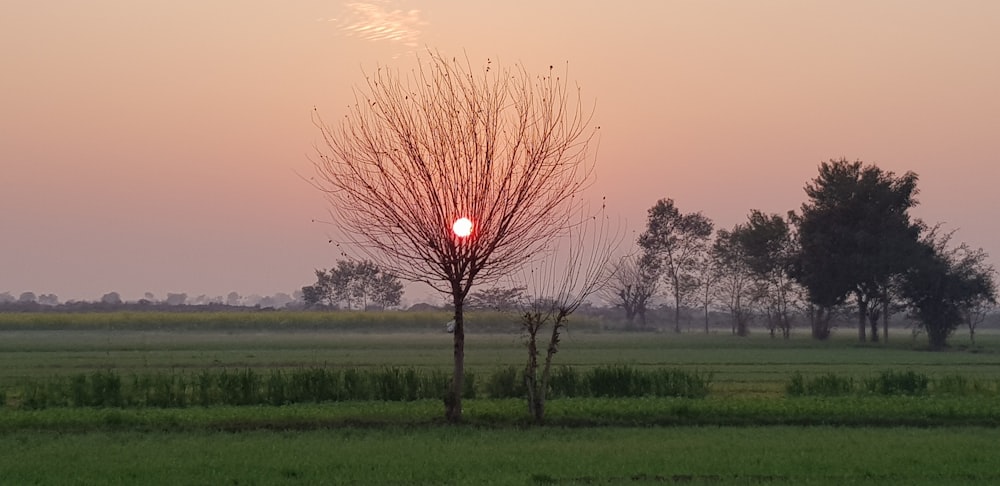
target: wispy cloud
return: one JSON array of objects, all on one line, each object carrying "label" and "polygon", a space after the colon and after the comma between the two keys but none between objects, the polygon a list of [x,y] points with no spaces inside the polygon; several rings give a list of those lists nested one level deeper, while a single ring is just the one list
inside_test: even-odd
[{"label": "wispy cloud", "polygon": [[409,47],[418,47],[420,35],[420,27],[427,24],[420,17],[420,11],[416,9],[405,10],[399,7],[398,2],[384,1],[372,2],[350,2],[344,4],[344,12],[337,17],[325,19],[318,19],[335,23],[337,29],[346,35],[370,41],[385,41],[396,42]]}]

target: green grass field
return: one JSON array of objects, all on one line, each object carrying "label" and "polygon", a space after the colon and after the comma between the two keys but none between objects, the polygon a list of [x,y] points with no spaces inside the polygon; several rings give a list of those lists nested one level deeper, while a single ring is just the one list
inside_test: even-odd
[{"label": "green grass field", "polygon": [[[624,364],[640,370],[679,369],[712,375],[710,396],[703,398],[581,398],[552,400],[547,427],[532,427],[521,400],[481,398],[466,401],[466,426],[444,426],[441,401],[389,402],[335,402],[278,406],[227,406],[172,408],[76,408],[20,409],[13,389],[26,382],[46,382],[110,369],[121,375],[239,370],[271,371],[322,368],[448,370],[452,336],[440,331],[441,315],[420,315],[411,327],[402,313],[351,321],[349,315],[274,312],[244,315],[169,315],[61,315],[46,321],[41,316],[0,315],[0,390],[5,390],[5,406],[0,412],[0,484],[896,484],[997,484],[1000,476],[992,461],[1000,431],[1000,335],[981,332],[975,348],[956,346],[946,352],[929,352],[905,330],[894,331],[889,345],[859,345],[846,335],[821,344],[799,335],[790,340],[770,339],[762,331],[743,339],[724,334],[620,333],[604,331],[591,321],[568,333],[555,363],[579,369]],[[862,393],[833,397],[788,397],[785,389],[796,372],[807,379],[828,374],[860,383],[887,370],[916,373],[932,380],[929,393],[918,396],[874,396]],[[480,379],[502,367],[523,365],[524,351],[517,332],[502,333],[502,315],[480,316],[486,330],[467,335],[467,366]],[[953,395],[934,388],[955,377],[978,384],[982,393]]]}]

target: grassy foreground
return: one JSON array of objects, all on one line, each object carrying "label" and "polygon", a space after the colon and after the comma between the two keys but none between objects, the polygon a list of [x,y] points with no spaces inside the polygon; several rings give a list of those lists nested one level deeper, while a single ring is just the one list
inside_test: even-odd
[{"label": "grassy foreground", "polygon": [[1000,478],[994,459],[1000,431],[994,428],[898,429],[848,429],[823,427],[537,428],[529,429],[458,427],[408,427],[371,429],[350,428],[299,432],[256,431],[238,434],[218,432],[177,433],[161,432],[109,432],[66,435],[52,432],[5,435],[0,442],[0,466],[5,484],[167,484],[516,484],[738,484],[881,485],[996,484]]},{"label": "grassy foreground", "polygon": [[[440,331],[441,316],[425,316],[412,328],[395,315],[389,323],[335,316],[272,313],[247,315],[130,315],[0,317],[0,387],[7,401],[0,409],[0,484],[769,484],[998,484],[1000,472],[995,466],[995,444],[1000,443],[1000,335],[983,333],[975,347],[958,346],[942,354],[923,351],[921,341],[896,330],[889,345],[859,345],[847,336],[819,344],[799,335],[787,341],[758,334],[742,339],[723,334],[613,333],[593,327],[571,330],[556,361],[585,373],[607,365],[624,365],[643,371],[674,369],[713,376],[706,398],[559,398],[550,402],[546,427],[531,427],[522,399],[493,399],[485,378],[499,368],[523,366],[524,351],[517,333],[501,333],[498,319],[483,333],[469,335],[467,369],[481,377],[477,398],[466,401],[464,426],[444,426],[441,400],[324,402],[277,406],[200,406],[161,407],[130,403],[109,408],[53,406],[35,411],[23,406],[28,383],[73,383],[74,377],[113,372],[122,376],[204,376],[237,372],[271,377],[307,369],[374,371],[396,366],[430,373],[449,369],[450,336]],[[873,393],[864,385],[888,370],[929,380],[927,391],[886,395]],[[802,396],[790,396],[787,385],[800,381]]]}]

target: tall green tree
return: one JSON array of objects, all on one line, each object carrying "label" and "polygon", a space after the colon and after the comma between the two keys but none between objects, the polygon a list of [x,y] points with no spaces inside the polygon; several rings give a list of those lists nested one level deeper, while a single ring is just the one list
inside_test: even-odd
[{"label": "tall green tree", "polygon": [[[795,265],[795,277],[806,289],[811,303],[823,309],[832,309],[852,297],[857,309],[859,341],[866,341],[866,322],[877,319],[879,306],[888,302],[891,279],[908,271],[916,254],[921,226],[910,218],[909,210],[917,204],[917,175],[911,171],[899,176],[872,165],[840,159],[822,163],[817,177],[804,188],[809,200],[802,205],[798,233],[800,252]],[[872,341],[878,340],[877,327],[873,327]]]},{"label": "tall green tree", "polygon": [[674,331],[680,333],[680,314],[690,295],[698,286],[697,271],[708,251],[714,226],[711,220],[700,212],[682,213],[675,205],[673,199],[660,199],[648,212],[647,229],[639,238],[638,244],[657,261],[656,268],[660,269],[674,304]]}]

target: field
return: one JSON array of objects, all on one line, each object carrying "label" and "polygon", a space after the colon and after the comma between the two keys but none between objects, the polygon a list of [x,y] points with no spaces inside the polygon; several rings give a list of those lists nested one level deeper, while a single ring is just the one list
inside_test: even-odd
[{"label": "field", "polygon": [[[1000,336],[983,331],[974,347],[957,346],[947,352],[929,352],[905,330],[894,330],[889,345],[858,345],[846,336],[821,344],[802,336],[772,340],[761,331],[745,339],[724,334],[616,333],[587,320],[567,336],[555,362],[582,373],[610,365],[644,373],[667,369],[710,377],[710,392],[705,398],[584,396],[551,400],[546,426],[531,426],[522,400],[491,396],[490,377],[525,360],[520,338],[495,315],[478,316],[487,330],[467,335],[467,366],[476,379],[475,398],[465,401],[465,426],[443,425],[441,400],[389,401],[343,401],[241,406],[68,406],[26,407],[23,394],[28,384],[68,384],[111,371],[127,385],[134,376],[181,377],[212,373],[251,373],[263,377],[306,370],[409,370],[417,374],[447,371],[450,358],[450,335],[440,331],[441,315],[419,315],[409,327],[405,313],[379,319],[363,315],[316,316],[276,313],[233,315],[151,314],[65,315],[54,317],[0,315],[0,388],[6,403],[0,414],[0,484],[817,484],[996,484],[1000,479],[993,460],[1000,433]],[[877,388],[897,378],[924,386],[917,389]],[[800,397],[789,395],[795,377],[807,385]]]}]

